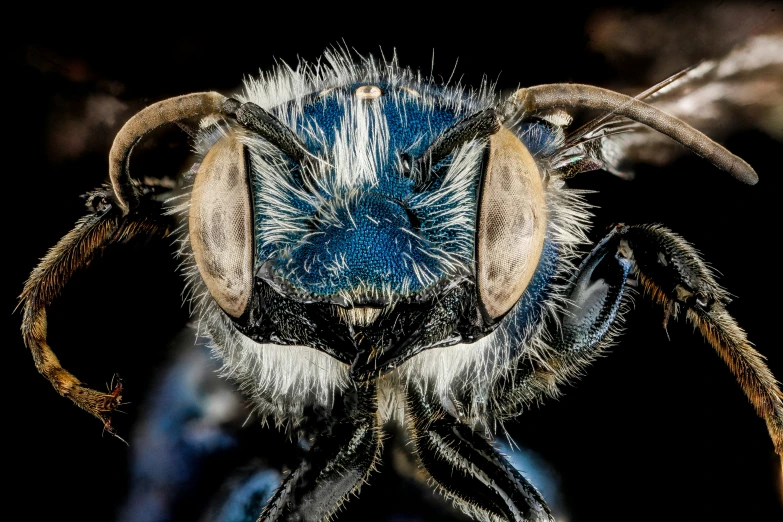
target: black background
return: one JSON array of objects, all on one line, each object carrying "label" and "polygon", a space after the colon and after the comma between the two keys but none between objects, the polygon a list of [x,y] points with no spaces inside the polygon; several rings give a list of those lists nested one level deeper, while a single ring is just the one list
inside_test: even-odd
[{"label": "black background", "polygon": [[[611,62],[591,48],[590,17],[611,5],[599,4],[574,10],[565,6],[497,8],[479,5],[423,16],[416,5],[372,4],[353,7],[323,6],[313,9],[291,4],[289,13],[213,5],[210,10],[165,18],[153,10],[94,21],[94,13],[48,14],[52,27],[29,23],[35,16],[7,20],[25,29],[5,46],[9,52],[4,83],[5,117],[3,252],[8,278],[4,295],[6,354],[4,412],[7,487],[5,496],[25,519],[112,520],[125,491],[128,447],[101,432],[100,424],[57,395],[35,369],[18,333],[21,315],[12,311],[25,279],[40,257],[83,215],[80,195],[106,181],[107,154],[113,137],[126,118],[152,101],[201,90],[237,91],[242,78],[270,68],[276,59],[295,65],[298,57],[314,61],[327,46],[342,43],[363,53],[397,53],[401,64],[446,77],[455,71],[465,84],[477,85],[485,75],[503,87],[572,81],[621,88],[644,84],[649,61]],[[518,443],[537,452],[557,470],[569,521],[614,520],[783,520],[780,466],[764,426],[723,364],[692,329],[683,323],[669,324],[669,340],[660,325],[661,311],[639,298],[622,341],[560,399],[522,416],[512,428]],[[755,188],[743,185],[691,154],[662,170],[643,165],[630,183],[600,172],[581,175],[574,185],[597,190],[588,200],[597,206],[591,239],[598,240],[611,223],[663,223],[690,240],[722,275],[720,281],[737,297],[729,308],[780,378],[783,374],[783,352],[779,343],[781,143],[755,130],[732,134],[724,143],[756,168],[761,180]],[[181,283],[168,243],[122,247],[98,260],[91,269],[77,276],[50,310],[50,342],[66,368],[91,385],[101,388],[116,370],[125,378],[128,414],[117,421],[127,435],[157,368],[167,360],[166,343],[187,321],[187,310],[181,306]],[[94,126],[76,150],[63,151],[58,136],[70,116],[83,113],[87,98],[94,93],[110,94],[127,105],[114,124]],[[187,157],[187,145],[180,133],[160,133],[135,156],[134,172],[156,175],[179,173]],[[394,489],[376,475],[360,497],[338,519],[383,519],[395,503]],[[722,1],[670,8],[663,4],[628,11],[628,15],[722,8]],[[671,45],[694,61],[694,43],[685,38]],[[758,1],[753,8],[771,13],[780,5]]]}]

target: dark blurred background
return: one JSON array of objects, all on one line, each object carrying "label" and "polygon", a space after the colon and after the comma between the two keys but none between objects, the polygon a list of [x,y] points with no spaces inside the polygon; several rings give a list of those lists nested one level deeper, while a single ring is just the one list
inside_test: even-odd
[{"label": "dark blurred background", "polygon": [[[691,64],[721,56],[757,35],[783,33],[783,8],[780,2],[656,2],[637,9],[603,1],[580,6],[488,8],[480,4],[424,16],[415,4],[340,7],[343,17],[331,7],[280,6],[291,11],[282,17],[271,10],[213,6],[212,11],[167,17],[151,11],[95,20],[96,13],[48,13],[49,24],[38,23],[38,12],[6,20],[25,36],[4,36],[5,164],[4,251],[9,278],[4,298],[6,344],[10,345],[4,405],[10,484],[5,496],[26,520],[112,520],[127,494],[129,446],[101,432],[101,424],[56,394],[36,370],[18,332],[22,314],[13,311],[24,281],[39,259],[83,214],[82,194],[107,180],[107,156],[113,137],[127,118],[148,104],[170,96],[199,91],[238,92],[243,78],[283,62],[294,66],[299,58],[316,61],[326,48],[339,43],[363,54],[396,55],[402,65],[477,86],[485,77],[503,89],[553,82],[590,83],[634,94]],[[556,482],[564,521],[691,520],[783,521],[781,470],[765,427],[722,362],[684,321],[661,328],[662,311],[638,297],[621,342],[558,400],[525,414],[508,428],[518,444],[546,461]],[[717,130],[721,142],[756,168],[761,180],[756,187],[745,186],[689,153],[663,166],[640,164],[631,182],[600,171],[580,175],[572,185],[598,191],[588,197],[596,207],[591,239],[600,240],[610,223],[663,223],[692,242],[721,274],[720,281],[736,298],[729,308],[780,379],[783,375],[783,355],[778,330],[780,203],[783,111],[780,104],[751,123],[729,113]],[[65,367],[90,385],[101,389],[115,371],[124,377],[126,406],[117,421],[121,436],[129,440],[158,373],[174,357],[168,346],[189,320],[172,246],[166,242],[127,245],[107,253],[72,281],[50,309],[50,342]],[[418,501],[402,494],[386,465],[338,520],[433,520],[452,515],[427,499],[425,515],[401,517],[398,505]],[[186,168],[189,154],[186,136],[175,128],[155,134],[134,153],[135,175],[172,176]],[[782,97],[780,77],[776,89],[759,97]],[[259,448],[259,454],[277,451],[269,445]]]}]

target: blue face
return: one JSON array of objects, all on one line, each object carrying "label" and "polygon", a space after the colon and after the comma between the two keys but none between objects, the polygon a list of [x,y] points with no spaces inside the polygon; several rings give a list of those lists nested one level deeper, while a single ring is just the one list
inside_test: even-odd
[{"label": "blue face", "polygon": [[[249,315],[236,321],[243,333],[259,342],[309,345],[352,365],[355,379],[386,371],[426,348],[474,342],[504,324],[508,334],[520,333],[536,319],[556,266],[556,246],[547,239],[537,270],[517,305],[503,320],[489,321],[481,314],[475,279],[475,242],[479,201],[488,151],[487,139],[468,139],[424,171],[413,166],[436,140],[466,118],[488,107],[458,91],[424,84],[404,85],[392,80],[352,84],[324,90],[279,105],[270,111],[300,138],[311,160],[302,166],[259,140],[248,142],[255,229],[255,300]],[[538,120],[520,122],[512,131],[534,156],[545,156],[557,141],[559,129]]]},{"label": "blue face", "polygon": [[[298,214],[290,219],[306,225],[272,241],[257,242],[256,261],[258,266],[268,262],[272,271],[292,285],[301,296],[327,301],[386,304],[397,298],[419,294],[452,278],[469,273],[471,263],[477,187],[480,176],[480,151],[474,151],[474,165],[461,165],[457,173],[448,159],[435,166],[432,182],[424,185],[405,171],[404,159],[419,157],[436,137],[475,109],[467,104],[423,102],[420,94],[387,84],[376,85],[384,93],[375,99],[358,99],[354,93],[369,86],[353,84],[278,107],[277,114],[296,113],[290,120],[310,152],[323,159],[316,174],[316,184],[311,191],[303,188],[302,172],[294,171],[291,186],[282,190],[284,200]],[[258,231],[276,227],[275,216],[279,216],[279,202],[266,198],[263,173],[255,175],[255,220]],[[341,164],[339,154],[362,156]],[[363,125],[364,137],[356,134],[357,123]],[[338,178],[348,181],[340,184],[328,182]]]}]

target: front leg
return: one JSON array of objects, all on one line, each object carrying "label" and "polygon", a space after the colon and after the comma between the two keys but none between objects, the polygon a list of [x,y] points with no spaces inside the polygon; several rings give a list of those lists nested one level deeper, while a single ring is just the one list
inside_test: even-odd
[{"label": "front leg", "polygon": [[563,291],[565,304],[556,315],[547,316],[547,325],[535,347],[534,356],[523,355],[519,360],[516,368],[509,377],[498,382],[490,397],[493,411],[502,419],[513,419],[525,408],[559,394],[559,387],[581,374],[582,369],[597,357],[605,347],[611,343],[618,330],[616,326],[622,318],[624,298],[627,292],[627,281],[634,264],[619,252],[620,229],[613,229],[583,260]]},{"label": "front leg", "polygon": [[664,307],[663,326],[684,307],[687,319],[698,327],[704,337],[725,361],[761,417],[765,420],[777,453],[783,455],[783,395],[763,358],[748,341],[745,333],[727,311],[728,293],[718,285],[712,273],[692,246],[679,236],[659,225],[624,226],[619,224],[598,244],[582,263],[565,292],[569,304],[546,333],[548,348],[541,350],[536,358],[522,357],[512,377],[499,383],[493,394],[495,409],[503,419],[516,416],[523,407],[547,396],[557,395],[559,386],[575,375],[611,342],[620,313],[628,275],[636,276],[644,292]]},{"label": "front leg", "polygon": [[542,522],[552,520],[551,512],[540,494],[498,450],[484,437],[446,412],[436,399],[429,397],[423,392],[411,386],[408,391],[408,411],[413,430],[413,440],[415,451],[423,466],[445,494],[454,500],[461,509],[480,520],[519,522]]},{"label": "front leg", "polygon": [[729,367],[760,416],[765,419],[776,452],[783,458],[783,396],[777,382],[760,354],[750,344],[744,331],[724,307],[730,300],[726,291],[717,284],[711,271],[700,258],[695,249],[681,237],[660,225],[620,226],[616,228],[620,231],[619,253],[634,263],[634,271],[641,283],[644,291],[665,308],[664,327],[671,316],[676,318],[680,307],[685,307],[687,320],[696,326],[705,338]]},{"label": "front leg", "polygon": [[333,409],[328,415],[326,425],[304,462],[287,476],[262,511],[259,522],[283,521],[297,521],[314,522],[328,519],[348,498],[351,493],[355,493],[366,480],[378,461],[381,448],[381,431],[378,423],[377,408],[377,391],[374,383],[369,383],[356,389],[347,391],[341,398],[337,398]]}]

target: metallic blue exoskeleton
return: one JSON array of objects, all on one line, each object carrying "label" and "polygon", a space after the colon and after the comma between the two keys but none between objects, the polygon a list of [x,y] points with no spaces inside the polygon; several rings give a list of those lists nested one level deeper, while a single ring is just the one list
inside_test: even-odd
[{"label": "metallic blue exoskeleton", "polygon": [[[23,333],[39,368],[60,392],[102,420],[111,431],[110,414],[121,402],[121,387],[108,394],[88,389],[61,367],[46,341],[46,307],[72,273],[108,245],[139,234],[179,234],[181,256],[200,329],[223,364],[222,373],[237,382],[262,417],[297,432],[316,434],[301,465],[285,476],[259,514],[259,520],[326,520],[369,479],[381,455],[384,430],[394,423],[404,431],[417,460],[432,482],[468,514],[480,520],[549,520],[552,514],[538,491],[491,443],[496,428],[531,404],[558,393],[558,386],[576,376],[612,341],[623,315],[630,277],[673,318],[681,309],[725,360],[766,422],[778,452],[783,452],[783,398],[776,381],[725,308],[729,298],[689,243],[660,225],[617,226],[585,256],[589,215],[580,192],[568,188],[567,179],[588,169],[614,168],[611,136],[630,130],[629,119],[670,136],[745,183],[756,183],[756,173],[746,163],[688,125],[642,101],[656,89],[634,98],[587,85],[557,84],[526,88],[500,99],[486,84],[478,90],[439,84],[393,62],[353,61],[345,54],[327,53],[322,64],[278,71],[246,83],[244,92],[232,98],[214,92],[185,95],[153,104],[129,120],[117,136],[110,155],[111,185],[89,196],[90,213],[42,261],[25,287]],[[162,125],[200,117],[193,143],[199,157],[186,177],[190,184],[162,202],[157,188],[130,177],[131,149],[146,133]],[[594,108],[608,114],[570,133],[566,108]],[[253,479],[266,488],[269,476]]]}]

